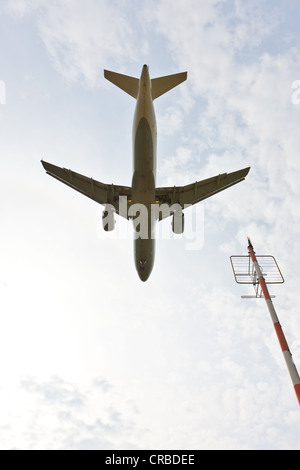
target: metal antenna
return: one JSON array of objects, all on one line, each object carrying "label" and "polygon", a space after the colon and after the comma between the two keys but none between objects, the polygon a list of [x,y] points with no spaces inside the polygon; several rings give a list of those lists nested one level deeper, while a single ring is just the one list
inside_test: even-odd
[{"label": "metal antenna", "polygon": [[[267,283],[282,283],[284,280],[274,257],[270,256],[256,256],[251,242],[248,236],[248,256],[231,256],[231,262],[236,282],[244,284],[253,284],[256,294],[255,296],[242,296],[245,298],[259,298],[264,297],[276,332],[287,367],[292,381],[298,402],[300,407],[300,377],[295,365],[284,334],[277,315],[267,287]],[[268,258],[269,273],[266,273],[267,281],[265,279],[263,274],[261,265],[259,264],[258,259],[263,259]],[[250,271],[250,259],[251,259],[253,267],[252,271]],[[261,290],[260,294],[258,294],[259,286]],[[247,265],[247,269],[245,269],[245,260]]]}]

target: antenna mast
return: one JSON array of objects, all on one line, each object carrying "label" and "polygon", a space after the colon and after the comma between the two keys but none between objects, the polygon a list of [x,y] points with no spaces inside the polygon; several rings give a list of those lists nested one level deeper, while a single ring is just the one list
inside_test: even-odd
[{"label": "antenna mast", "polygon": [[[277,315],[267,287],[267,283],[277,283],[284,282],[283,278],[275,260],[273,257],[256,257],[252,244],[249,237],[246,238],[248,239],[249,265],[250,266],[250,259],[251,259],[253,266],[252,274],[250,274],[250,267],[248,268],[248,272],[241,272],[240,269],[241,265],[240,261],[243,257],[242,264],[244,264],[244,256],[231,256],[231,262],[235,277],[237,283],[252,283],[256,292],[255,298],[264,296],[273,323],[277,336],[294,388],[299,405],[300,407],[300,377],[295,365],[284,334]],[[268,276],[266,273],[267,281],[264,278],[260,264],[258,262],[257,258],[272,258],[275,263],[275,270],[278,269],[279,275],[275,280],[274,273],[274,269],[271,269],[271,273],[270,282]],[[258,287],[261,287],[261,294],[258,296]],[[250,276],[250,282],[247,280]],[[240,276],[246,276],[243,278]],[[243,279],[242,281],[237,279]]]}]

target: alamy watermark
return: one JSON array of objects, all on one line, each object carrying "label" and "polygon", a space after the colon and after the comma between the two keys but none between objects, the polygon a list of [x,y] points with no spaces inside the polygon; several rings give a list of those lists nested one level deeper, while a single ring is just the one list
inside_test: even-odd
[{"label": "alamy watermark", "polygon": [[292,83],[291,87],[296,90],[292,93],[291,97],[291,101],[292,103],[297,105],[300,104],[300,80],[296,80]]},{"label": "alamy watermark", "polygon": [[[171,205],[165,204],[151,204],[150,208],[143,204],[134,204],[127,206],[127,196],[120,196],[118,210],[120,216],[124,219],[128,219],[130,223],[121,221],[114,232],[116,217],[114,205],[107,204],[102,214],[102,219],[97,226],[97,233],[100,239],[126,239],[130,238],[139,239],[170,239],[179,240],[184,239],[186,250],[199,250],[203,247],[204,241],[204,204],[199,204],[192,206],[187,204],[182,207],[181,205],[176,203]],[[182,210],[187,210],[186,215]]]},{"label": "alamy watermark", "polygon": [[4,81],[2,80],[0,80],[0,104],[1,104],[5,105],[6,103],[6,86]]}]

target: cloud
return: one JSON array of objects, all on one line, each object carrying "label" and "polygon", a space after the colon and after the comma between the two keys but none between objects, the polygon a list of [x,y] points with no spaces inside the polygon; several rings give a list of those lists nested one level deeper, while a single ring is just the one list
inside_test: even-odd
[{"label": "cloud", "polygon": [[77,450],[84,449],[111,449],[124,446],[130,446],[130,435],[134,433],[134,425],[132,419],[136,412],[131,408],[131,419],[126,416],[122,408],[123,399],[119,394],[119,407],[115,401],[116,388],[105,379],[98,377],[85,389],[72,384],[57,376],[53,376],[47,380],[42,380],[32,377],[24,377],[18,385],[14,387],[13,398],[9,403],[14,407],[8,409],[10,419],[6,422],[6,413],[2,415],[3,419],[0,431],[2,449],[59,449]]},{"label": "cloud", "polygon": [[[246,235],[250,235],[258,252],[267,250],[278,258],[289,283],[289,292],[277,293],[276,304],[291,345],[297,345],[300,336],[299,301],[293,297],[299,285],[297,253],[299,226],[299,145],[298,140],[299,108],[291,102],[292,84],[300,76],[296,49],[286,40],[279,50],[272,50],[270,39],[284,37],[276,10],[267,8],[269,2],[195,2],[148,1],[140,4],[139,19],[143,19],[143,40],[136,42],[142,29],[126,2],[75,2],[8,2],[16,16],[31,15],[56,69],[65,79],[82,82],[91,87],[98,85],[102,66],[116,65],[127,73],[148,45],[154,61],[160,52],[175,71],[189,70],[189,80],[175,91],[179,111],[171,93],[161,99],[163,113],[159,123],[166,152],[159,169],[167,184],[182,184],[251,165],[246,181],[208,200],[205,206],[205,250],[191,253],[183,249],[184,243],[157,243],[157,265],[149,282],[141,287],[132,266],[132,244],[128,240],[105,242],[87,234],[96,231],[87,209],[87,201],[74,194],[64,205],[65,189],[39,187],[28,199],[28,188],[21,185],[22,205],[18,213],[20,195],[4,182],[3,197],[9,190],[14,204],[6,211],[16,215],[14,224],[3,224],[7,239],[2,259],[7,269],[2,276],[9,283],[1,299],[3,315],[2,349],[10,382],[2,387],[0,441],[6,448],[171,448],[299,448],[297,432],[298,410],[284,362],[264,301],[242,301],[239,296],[250,291],[235,286],[229,263],[229,253],[246,253]],[[70,143],[61,141],[61,153]],[[23,237],[10,237],[11,229]],[[12,160],[19,163],[23,160],[15,154]],[[104,135],[106,129],[104,119],[101,123]]]},{"label": "cloud", "polygon": [[2,7],[5,11],[18,17],[22,17],[25,15],[30,14],[34,12],[44,5],[47,2],[44,0],[14,0],[16,1],[8,0],[4,0]]},{"label": "cloud", "polygon": [[[194,101],[197,95],[205,98],[197,112],[199,102],[195,100],[190,112],[198,126],[185,127],[185,142],[181,134],[179,144],[182,151],[192,154],[194,158],[181,168],[181,179],[186,180],[194,175],[193,179],[199,179],[197,173],[207,177],[226,171],[230,171],[250,165],[252,169],[244,183],[209,200],[210,209],[215,218],[250,224],[254,221],[267,227],[273,226],[273,237],[281,238],[281,225],[299,227],[298,201],[300,196],[298,183],[300,146],[297,131],[300,124],[299,106],[291,104],[292,82],[300,73],[298,62],[298,49],[288,43],[278,52],[262,45],[275,33],[285,35],[281,30],[283,26],[275,6],[265,14],[265,5],[255,1],[252,6],[237,1],[232,9],[227,8],[225,2],[205,2],[201,6],[190,0],[185,12],[186,5],[164,1],[152,12],[153,22],[160,34],[164,36],[175,60],[189,69],[189,79],[193,84],[190,93]],[[178,164],[172,156],[163,163],[171,176],[179,173]],[[240,198],[233,200],[238,191]],[[256,54],[247,54],[250,49]],[[194,138],[197,131],[200,139]]]},{"label": "cloud", "polygon": [[82,406],[84,402],[84,398],[82,394],[75,388],[71,386],[60,378],[54,375],[49,382],[40,383],[30,378],[26,378],[21,381],[21,387],[25,389],[27,392],[37,394],[46,402],[54,404],[57,403],[69,407],[78,407]]},{"label": "cloud", "polygon": [[105,0],[100,3],[95,0],[88,0],[83,4],[80,0],[76,0],[71,2],[67,0],[47,2],[40,0],[30,2],[20,0],[16,2],[7,1],[7,11],[20,17],[26,14],[35,14],[36,18],[39,34],[50,56],[57,71],[68,80],[85,82],[88,86],[98,86],[102,79],[103,73],[103,68],[114,67],[117,63],[119,68],[130,62],[138,60],[141,52],[136,46],[137,36],[131,25],[131,13],[121,0],[113,2]]}]

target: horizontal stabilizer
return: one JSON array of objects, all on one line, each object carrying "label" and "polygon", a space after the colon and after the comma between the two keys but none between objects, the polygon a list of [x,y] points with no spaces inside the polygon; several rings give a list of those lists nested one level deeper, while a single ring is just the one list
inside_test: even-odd
[{"label": "horizontal stabilizer", "polygon": [[152,98],[153,100],[175,87],[187,79],[187,72],[182,72],[184,73],[180,73],[161,77],[156,78],[151,80],[152,84]]},{"label": "horizontal stabilizer", "polygon": [[106,70],[104,70],[104,74],[105,78],[117,86],[130,95],[135,98],[137,98],[138,94],[139,84],[139,80],[136,78],[129,76],[110,71]]}]

